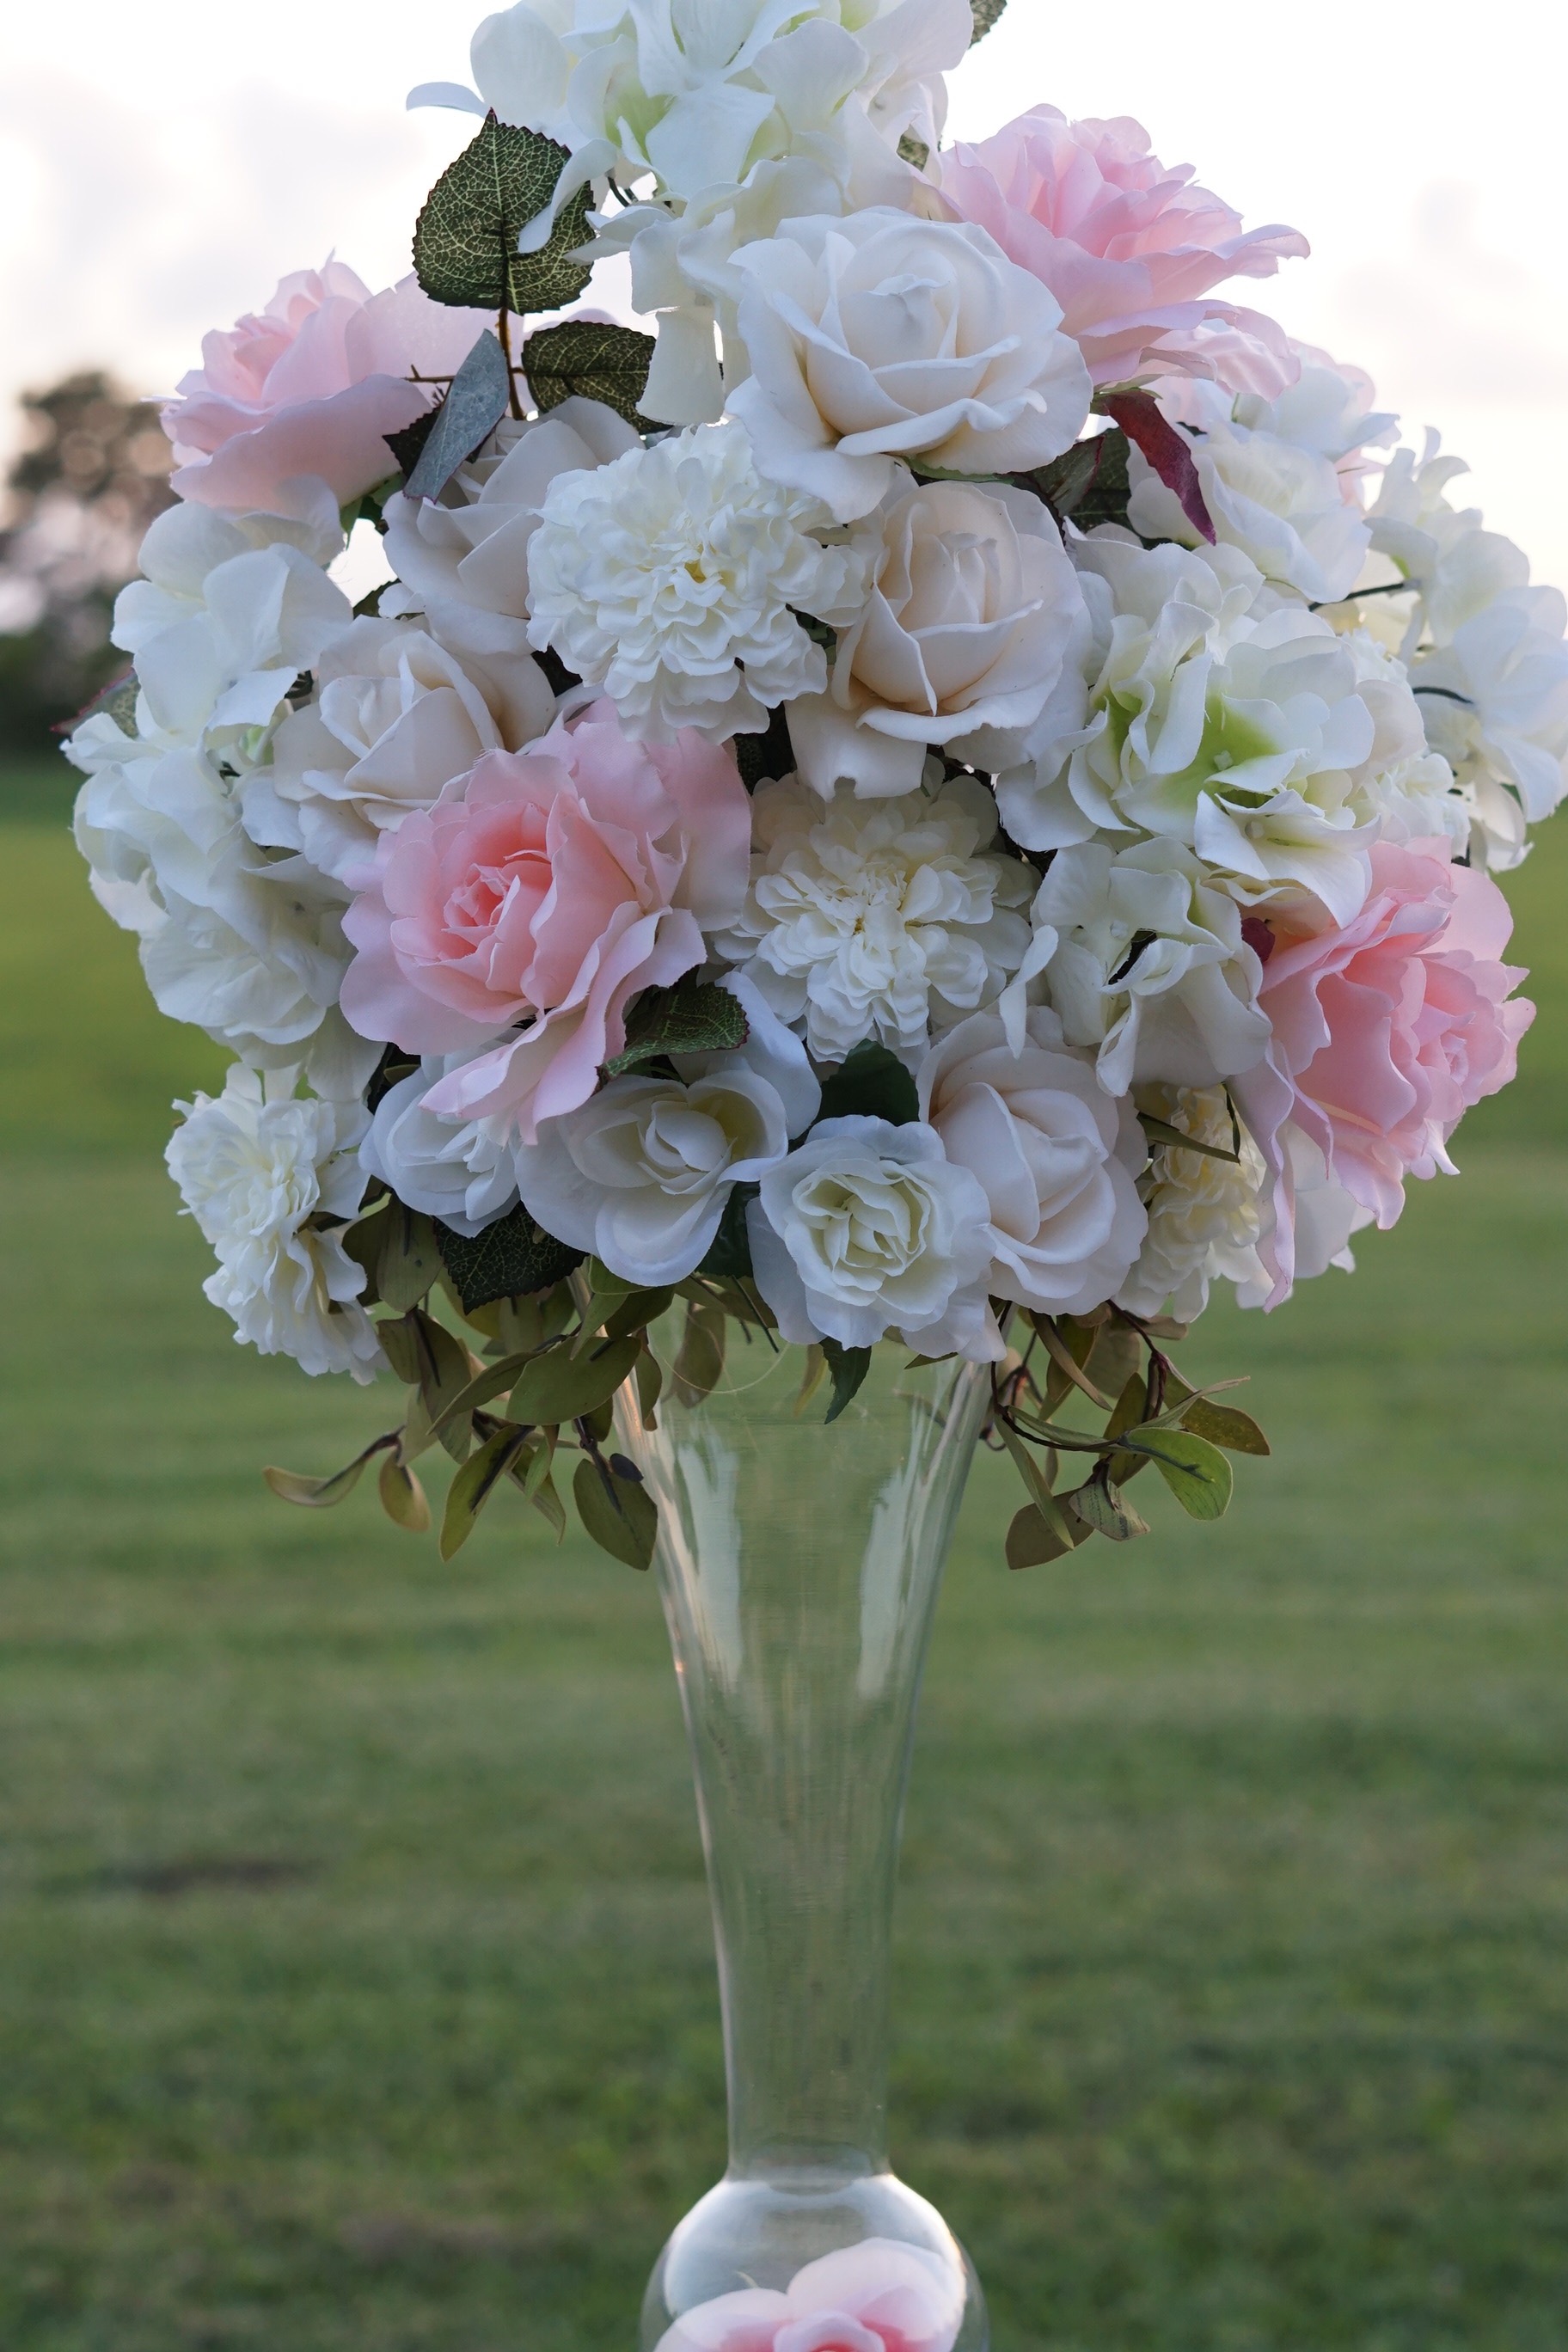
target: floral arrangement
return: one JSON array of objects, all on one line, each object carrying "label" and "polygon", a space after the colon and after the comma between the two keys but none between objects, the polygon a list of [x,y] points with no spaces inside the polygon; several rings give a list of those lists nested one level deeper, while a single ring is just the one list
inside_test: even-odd
[{"label": "floral arrangement", "polygon": [[[987,1439],[1014,1454],[1026,1491],[1007,1542],[1016,1567],[1144,1528],[1124,1490],[1150,1463],[1195,1516],[1225,1508],[1232,1454],[1268,1450],[1251,1418],[1182,1379],[1168,1352],[1221,1280],[1267,1308],[1400,1215],[1406,1179],[1443,1172],[1461,1113],[1510,1079],[1527,1022],[1497,882],[1563,794],[1568,710],[1563,599],[1451,494],[1459,461],[1402,445],[1366,382],[1220,290],[1307,251],[1291,229],[1250,229],[1126,120],[1075,122],[1041,105],[979,145],[943,144],[944,74],[1001,11],[984,0],[752,0],[696,15],[671,0],[524,0],[479,27],[470,89],[416,91],[482,118],[418,218],[412,278],[374,297],[338,261],[285,280],[265,310],[214,335],[165,410],[181,501],[153,524],[114,630],[134,669],[71,733],[79,839],[104,908],[135,933],[155,1002],[237,1056],[223,1094],[183,1105],[169,1168],[218,1262],[206,1293],[260,1350],[408,1389],[397,1423],[334,1478],[268,1474],[292,1502],[334,1503],[372,1461],[395,1520],[428,1524],[415,1461],[438,1444],[457,1459],[441,1538],[449,1553],[504,1483],[562,1528],[561,1463],[587,1531],[617,1558],[647,1565],[656,1508],[610,1435],[612,1401],[628,1381],[650,1426],[666,1377],[689,1404],[719,1381],[727,1342],[805,1348],[803,1402],[841,1413],[880,1344],[994,1367]],[[353,608],[333,575],[348,532],[374,527],[391,579]],[[626,256],[644,334],[580,303],[605,256]],[[647,1334],[679,1300],[686,1319],[668,1372]]]}]

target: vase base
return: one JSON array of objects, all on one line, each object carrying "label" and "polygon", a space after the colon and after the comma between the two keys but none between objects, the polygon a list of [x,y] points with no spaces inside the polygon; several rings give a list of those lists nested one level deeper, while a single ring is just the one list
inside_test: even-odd
[{"label": "vase base", "polygon": [[[804,2163],[751,2177],[729,2176],[706,2195],[678,2225],[657,2264],[644,2302],[640,2352],[771,2352],[774,2335],[815,2342],[819,2330],[804,2324],[831,2318],[854,2322],[856,2345],[896,2344],[900,2352],[987,2352],[989,2339],[983,2294],[967,2255],[935,2208],[888,2171],[852,2174]],[[821,2340],[837,2346],[839,2334],[831,2330]]]}]

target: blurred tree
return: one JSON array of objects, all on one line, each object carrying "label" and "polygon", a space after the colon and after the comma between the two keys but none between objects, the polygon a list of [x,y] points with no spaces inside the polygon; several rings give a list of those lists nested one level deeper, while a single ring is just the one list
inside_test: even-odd
[{"label": "blurred tree", "polygon": [[134,572],[140,541],[153,517],[170,503],[170,451],[154,404],[132,398],[102,370],[75,373],[46,391],[22,395],[27,438],[7,472],[5,519],[0,530],[0,755],[43,751],[57,740],[50,729],[83,707],[127,662],[108,642],[114,595]]}]

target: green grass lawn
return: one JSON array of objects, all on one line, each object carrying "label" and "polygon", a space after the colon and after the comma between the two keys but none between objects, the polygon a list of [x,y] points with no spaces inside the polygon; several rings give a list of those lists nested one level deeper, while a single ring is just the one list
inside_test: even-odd
[{"label": "green grass lawn", "polygon": [[[0,1183],[4,1188],[4,1578],[0,1589],[0,2346],[19,2352],[629,2352],[643,2276],[668,2226],[722,2165],[721,2069],[701,1869],[673,1690],[650,1583],[499,1509],[450,1568],[361,1500],[321,1518],[271,1502],[258,1465],[334,1466],[380,1423],[376,1400],[238,1350],[198,1289],[207,1264],[158,1163],[173,1096],[218,1077],[214,1050],[152,1013],[128,942],[94,908],[61,825],[64,794],[45,776],[0,779]],[[1464,1131],[1465,1181],[1417,1186],[1402,1225],[1268,1320],[1216,1307],[1191,1350],[1206,1370],[1247,1372],[1277,1459],[1243,1465],[1231,1517],[1206,1532],[1160,1508],[1153,1538],[1009,1578],[998,1562],[1008,1478],[983,1462],[966,1504],[929,1675],[901,1896],[894,2133],[899,2166],[962,2230],[988,2283],[998,2352],[1561,2352],[1568,2334],[1568,1628],[1563,1430],[1568,1423],[1568,823],[1510,885],[1543,1007],[1520,1085]]]}]

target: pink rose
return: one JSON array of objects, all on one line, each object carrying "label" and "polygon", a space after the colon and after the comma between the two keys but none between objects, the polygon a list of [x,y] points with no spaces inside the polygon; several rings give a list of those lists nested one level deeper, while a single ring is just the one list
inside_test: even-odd
[{"label": "pink rose", "polygon": [[1205,298],[1228,276],[1270,276],[1281,258],[1305,256],[1310,248],[1297,231],[1276,226],[1244,234],[1239,215],[1194,181],[1190,165],[1168,169],[1151,154],[1146,131],[1130,118],[1069,122],[1057,109],[1040,106],[980,144],[958,143],[942,154],[942,190],[960,216],[987,229],[1010,257],[1043,280],[1063,309],[1063,330],[1078,341],[1097,385],[1125,382],[1150,372],[1215,377],[1230,390],[1272,396],[1295,379],[1300,368],[1282,330],[1260,314]]},{"label": "pink rose", "polygon": [[796,2273],[786,2293],[754,2288],[723,2295],[686,2313],[663,2335],[656,2352],[951,2352],[963,2315],[965,2289],[960,2269],[933,2252],[890,2240],[872,2238],[816,2261]]},{"label": "pink rose", "polygon": [[293,511],[283,486],[303,476],[324,479],[341,506],[396,470],[384,436],[410,424],[431,404],[435,387],[407,381],[412,371],[429,376],[453,373],[488,322],[483,313],[435,304],[411,278],[373,297],[352,268],[330,259],[321,271],[299,272],[282,280],[267,309],[203,340],[203,366],[186,374],[162,415],[177,460],[172,484],[180,495],[216,507],[279,512]]},{"label": "pink rose", "polygon": [[421,1054],[468,1050],[526,1024],[439,1082],[425,1100],[437,1116],[500,1118],[532,1145],[539,1121],[577,1108],[594,1091],[599,1066],[624,1045],[626,1006],[645,987],[668,984],[705,959],[704,928],[724,929],[739,919],[749,880],[750,803],[731,756],[687,730],[669,745],[645,746],[623,735],[610,705],[601,702],[573,725],[562,720],[521,752],[493,751],[381,841],[342,924],[358,953],[342,981],[342,1011],[359,1034]]},{"label": "pink rose", "polygon": [[1384,841],[1371,849],[1372,887],[1361,912],[1343,928],[1274,944],[1264,967],[1259,1000],[1275,1030],[1266,1066],[1232,1085],[1274,1175],[1276,1230],[1270,1248],[1279,1277],[1270,1303],[1286,1294],[1293,1271],[1291,1156],[1287,1131],[1293,1125],[1321,1151],[1330,1181],[1385,1230],[1396,1222],[1404,1204],[1403,1180],[1454,1171],[1445,1146],[1465,1109],[1513,1079],[1519,1040],[1535,1015],[1529,1001],[1505,1001],[1525,973],[1500,961],[1513,922],[1501,890],[1481,872],[1450,863],[1450,844],[1439,838],[1398,846]]}]

